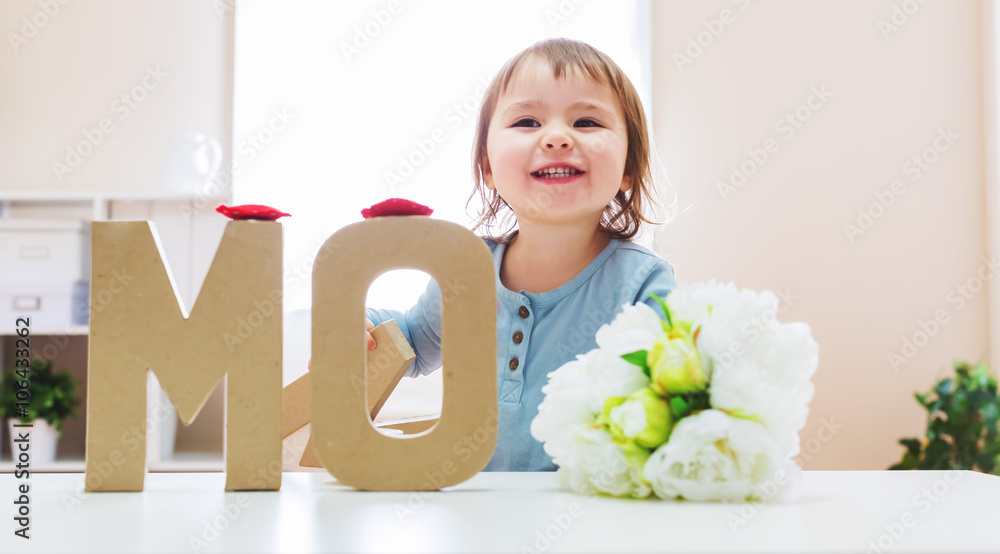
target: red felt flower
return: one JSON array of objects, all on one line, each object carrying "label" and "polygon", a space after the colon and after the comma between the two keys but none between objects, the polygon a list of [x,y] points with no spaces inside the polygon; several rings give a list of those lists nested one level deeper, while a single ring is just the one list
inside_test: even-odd
[{"label": "red felt flower", "polygon": [[251,204],[234,206],[227,206],[220,204],[216,209],[216,211],[234,220],[255,220],[274,221],[281,217],[286,217],[291,215],[268,206]]},{"label": "red felt flower", "polygon": [[428,216],[432,214],[433,210],[427,206],[408,200],[401,198],[391,198],[373,205],[360,211],[364,219],[385,216],[409,216],[413,215],[424,216]]}]

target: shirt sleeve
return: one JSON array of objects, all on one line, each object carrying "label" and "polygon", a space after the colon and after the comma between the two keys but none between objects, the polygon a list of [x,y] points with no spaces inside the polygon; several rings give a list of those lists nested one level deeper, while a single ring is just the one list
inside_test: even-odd
[{"label": "shirt sleeve", "polygon": [[650,306],[661,318],[664,317],[663,310],[658,301],[649,294],[651,292],[663,300],[677,287],[677,282],[673,266],[666,260],[660,259],[653,266],[642,285],[634,302],[637,303],[641,302]]},{"label": "shirt sleeve", "polygon": [[425,292],[421,295],[416,304],[404,312],[398,310],[366,308],[366,317],[376,326],[393,318],[416,355],[416,359],[406,373],[406,377],[416,377],[429,374],[441,367],[441,293],[438,285],[434,279],[430,279]]}]

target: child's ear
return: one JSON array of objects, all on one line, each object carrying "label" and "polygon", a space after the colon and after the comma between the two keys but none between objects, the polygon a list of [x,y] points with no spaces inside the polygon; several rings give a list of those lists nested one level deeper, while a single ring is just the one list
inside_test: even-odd
[{"label": "child's ear", "polygon": [[631,176],[626,174],[623,178],[620,188],[621,191],[625,192],[629,191],[632,187],[632,180]]}]

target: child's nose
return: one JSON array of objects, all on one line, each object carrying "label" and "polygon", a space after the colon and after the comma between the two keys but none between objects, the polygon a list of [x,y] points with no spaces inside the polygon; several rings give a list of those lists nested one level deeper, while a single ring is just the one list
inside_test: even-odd
[{"label": "child's nose", "polygon": [[565,123],[559,122],[552,122],[546,125],[542,137],[542,150],[548,151],[559,150],[568,150],[573,148],[573,139]]},{"label": "child's nose", "polygon": [[542,143],[545,150],[567,149],[567,150],[572,148],[574,144],[572,139],[569,134],[559,130],[554,130],[546,135]]}]

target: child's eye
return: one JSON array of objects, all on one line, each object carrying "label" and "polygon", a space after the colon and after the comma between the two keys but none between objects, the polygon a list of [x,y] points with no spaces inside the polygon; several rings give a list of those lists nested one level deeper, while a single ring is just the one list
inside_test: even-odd
[{"label": "child's eye", "polygon": [[528,118],[524,118],[519,120],[512,125],[514,127],[539,127],[540,125],[536,120]]},{"label": "child's eye", "polygon": [[600,125],[595,121],[591,119],[581,119],[576,122],[573,126],[580,127],[600,127]]}]

